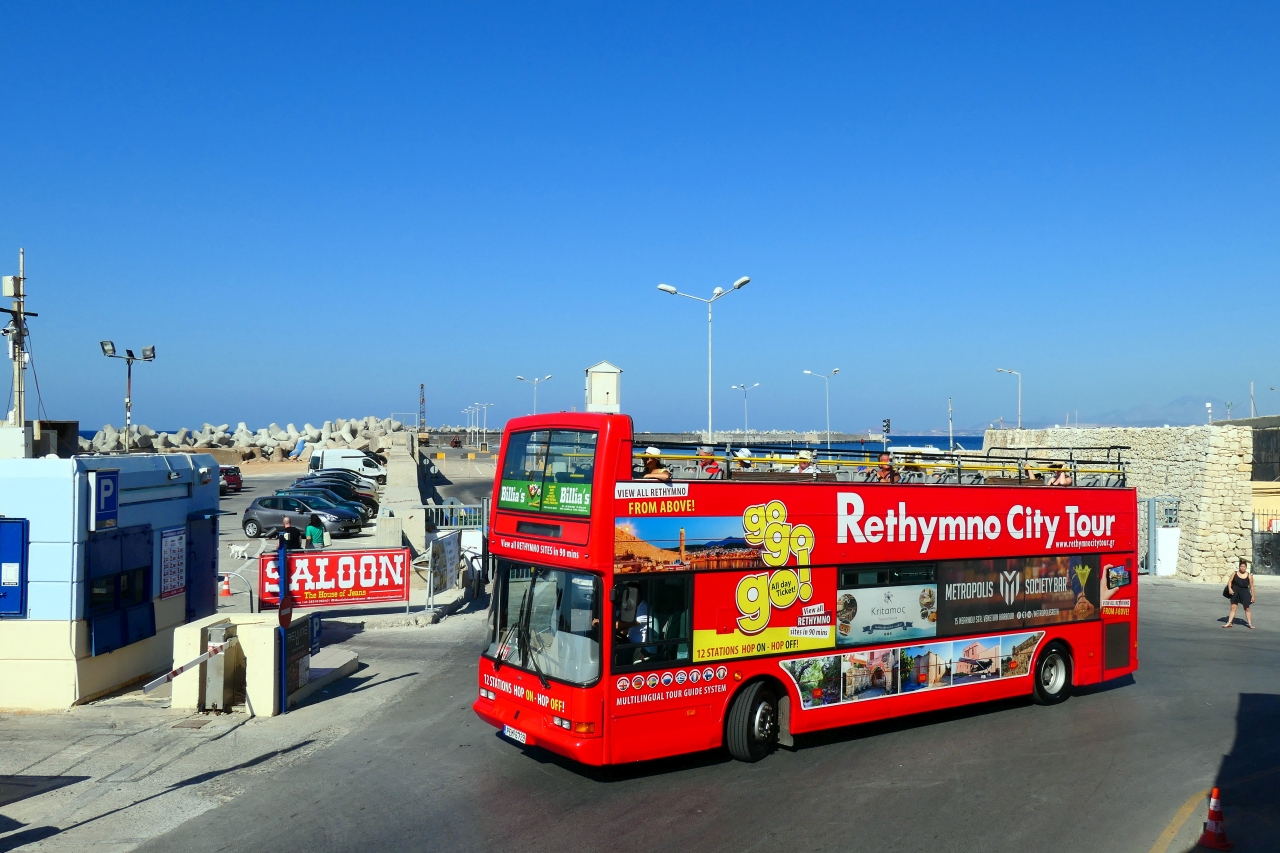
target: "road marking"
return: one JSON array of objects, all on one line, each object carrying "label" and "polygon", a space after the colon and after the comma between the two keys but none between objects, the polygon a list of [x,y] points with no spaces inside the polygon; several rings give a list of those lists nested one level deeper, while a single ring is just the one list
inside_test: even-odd
[{"label": "road marking", "polygon": [[[1207,799],[1210,793],[1210,789],[1206,789],[1195,794],[1184,803],[1148,853],[1165,853],[1169,845],[1193,811],[1198,801]],[[1241,784],[1250,783],[1274,774],[1280,771],[1280,767],[1271,767],[1237,780],[1234,784]]]},{"label": "road marking", "polygon": [[1210,790],[1205,789],[1191,796],[1182,806],[1174,816],[1151,848],[1149,853],[1164,853],[1195,809],[1197,805],[1208,797]]}]

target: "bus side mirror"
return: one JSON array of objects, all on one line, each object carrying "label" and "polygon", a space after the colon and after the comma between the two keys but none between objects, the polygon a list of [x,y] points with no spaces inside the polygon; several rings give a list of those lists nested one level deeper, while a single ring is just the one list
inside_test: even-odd
[{"label": "bus side mirror", "polygon": [[634,585],[627,585],[622,588],[620,597],[618,618],[622,621],[627,622],[634,622],[636,617],[638,607],[639,591],[638,587]]}]

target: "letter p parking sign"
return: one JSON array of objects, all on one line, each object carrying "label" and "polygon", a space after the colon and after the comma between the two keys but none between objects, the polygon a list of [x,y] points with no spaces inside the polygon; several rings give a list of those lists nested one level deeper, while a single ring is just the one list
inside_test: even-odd
[{"label": "letter p parking sign", "polygon": [[98,470],[88,472],[90,499],[89,532],[91,532],[117,527],[119,491],[119,470]]}]

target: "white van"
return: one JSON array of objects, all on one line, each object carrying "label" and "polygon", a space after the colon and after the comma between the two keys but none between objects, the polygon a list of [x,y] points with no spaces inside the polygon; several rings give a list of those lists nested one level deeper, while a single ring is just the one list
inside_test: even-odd
[{"label": "white van", "polygon": [[380,485],[385,485],[387,481],[387,471],[383,466],[360,450],[342,449],[315,450],[310,459],[309,470],[338,469],[348,470],[374,481]]}]

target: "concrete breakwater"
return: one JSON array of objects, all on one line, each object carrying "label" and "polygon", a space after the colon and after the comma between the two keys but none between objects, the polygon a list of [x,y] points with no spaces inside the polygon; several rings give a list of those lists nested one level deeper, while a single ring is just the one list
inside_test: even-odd
[{"label": "concrete breakwater", "polygon": [[[383,450],[393,445],[397,434],[408,434],[406,426],[400,421],[369,416],[362,419],[340,419],[325,422],[318,428],[307,422],[300,430],[292,422],[283,427],[276,423],[252,431],[245,422],[239,422],[233,431],[228,424],[215,425],[205,422],[199,430],[184,428],[172,433],[158,432],[144,425],[131,425],[128,445],[131,450],[154,451],[225,448],[240,451],[241,458],[281,458],[292,454],[302,442],[305,448]],[[107,423],[92,439],[79,438],[81,452],[116,452],[125,450],[124,432]]]}]

